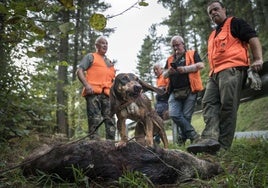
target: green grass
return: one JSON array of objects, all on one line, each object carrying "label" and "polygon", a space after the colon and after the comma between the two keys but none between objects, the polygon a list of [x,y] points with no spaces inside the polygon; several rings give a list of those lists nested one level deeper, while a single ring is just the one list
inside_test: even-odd
[{"label": "green grass", "polygon": [[[248,187],[257,188],[268,187],[268,140],[261,138],[256,138],[252,139],[235,139],[232,148],[228,151],[221,151],[216,156],[212,156],[204,154],[199,154],[196,156],[202,159],[215,161],[220,163],[224,170],[224,173],[207,180],[194,179],[191,181],[174,185],[174,187],[201,187],[208,188],[206,187],[241,188]],[[67,183],[69,182],[57,183],[51,181],[51,175],[42,174],[38,177],[26,179],[22,174],[21,170],[19,168],[0,174],[0,188],[9,187],[42,187],[39,183],[45,181],[47,187],[92,187],[79,169],[74,169],[74,173],[76,173],[76,183]],[[14,165],[19,164],[24,158],[30,152],[36,147],[41,144],[48,141],[49,137],[45,137],[43,135],[38,134],[27,137],[19,138],[15,138],[4,143],[0,142],[0,169],[2,170]],[[240,104],[241,105],[238,112],[237,131],[266,130],[268,129],[268,120],[267,116],[268,110],[268,97]],[[151,187],[151,182],[147,178],[136,172],[128,172],[118,180],[119,185],[127,185],[127,187],[136,187],[136,185],[145,185],[143,187]],[[192,123],[200,134],[204,128],[204,124],[201,112],[200,114],[194,114]],[[169,149],[179,149],[185,151],[186,147],[179,147],[171,143],[169,145]],[[171,126],[167,125],[168,129],[167,134],[172,136]]]},{"label": "green grass", "polygon": [[268,97],[263,98],[257,99],[253,101],[249,101],[241,104],[238,113],[237,127],[237,131],[242,131],[261,130],[268,130]]},{"label": "green grass", "polygon": [[198,157],[204,159],[209,159],[220,163],[225,172],[209,180],[201,180],[197,179],[191,182],[184,183],[179,186],[182,187],[213,187],[217,188],[219,187],[242,188],[246,187],[255,188],[259,188],[268,187],[268,141],[261,139],[238,139],[234,141],[232,149],[228,151],[222,151],[217,154],[217,156],[211,156],[204,154],[199,154]]},{"label": "green grass", "polygon": [[[268,130],[268,97],[264,97],[266,98],[262,98],[251,101],[245,102],[240,104],[239,111],[238,109],[237,122],[236,131],[245,131]],[[193,116],[192,120],[192,124],[195,128],[198,133],[201,133],[205,126],[203,118],[202,113],[195,113]]]}]

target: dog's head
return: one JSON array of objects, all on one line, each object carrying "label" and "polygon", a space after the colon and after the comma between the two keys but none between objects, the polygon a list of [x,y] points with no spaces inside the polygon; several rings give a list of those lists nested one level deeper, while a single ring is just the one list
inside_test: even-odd
[{"label": "dog's head", "polygon": [[139,79],[135,74],[131,73],[119,73],[115,78],[113,85],[111,89],[112,95],[115,95],[119,100],[128,101],[137,98],[143,92],[150,90],[155,92],[159,94],[163,94],[163,92],[162,90],[150,85],[147,83]]},{"label": "dog's head", "polygon": [[138,77],[133,74],[129,73],[130,74],[122,73],[120,74],[118,74],[115,78],[113,86],[112,86],[115,96],[119,98],[119,100],[122,100],[127,101],[134,98],[137,98],[140,94],[142,90],[142,87],[139,81]]},{"label": "dog's head", "polygon": [[142,93],[147,91],[150,90],[155,92],[161,95],[165,92],[164,91],[149,84],[139,79],[135,74],[131,73],[121,73],[116,76],[113,84],[110,91],[110,98],[112,110],[112,114],[114,113],[116,108],[124,102],[128,102],[129,101],[134,100],[139,97]]}]

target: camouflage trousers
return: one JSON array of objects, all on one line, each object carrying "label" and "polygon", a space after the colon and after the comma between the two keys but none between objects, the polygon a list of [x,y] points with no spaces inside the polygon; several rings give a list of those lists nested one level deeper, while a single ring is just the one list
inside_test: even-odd
[{"label": "camouflage trousers", "polygon": [[114,119],[110,117],[110,102],[109,97],[104,94],[93,94],[95,95],[91,95],[85,96],[85,97],[87,104],[87,108],[88,126],[88,130],[90,135],[90,139],[97,139],[99,138],[98,133],[98,127],[102,120],[104,119],[106,138],[107,139],[114,140],[115,138],[115,123]]},{"label": "camouflage trousers", "polygon": [[203,104],[203,115],[205,123],[205,128],[202,134],[202,138],[208,138],[218,140],[221,145],[221,147],[227,149],[231,147],[236,127],[237,111],[239,107],[241,90],[243,85],[246,78],[246,71],[240,69],[234,68],[230,68],[213,75],[209,79],[207,83],[205,92],[204,96],[202,100]]}]

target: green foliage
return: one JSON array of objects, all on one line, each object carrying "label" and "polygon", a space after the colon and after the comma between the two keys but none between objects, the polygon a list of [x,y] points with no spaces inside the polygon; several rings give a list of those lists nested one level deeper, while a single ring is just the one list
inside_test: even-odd
[{"label": "green foliage", "polygon": [[89,22],[92,28],[98,30],[96,31],[101,31],[106,27],[107,21],[107,20],[103,14],[100,14],[94,13],[90,18]]},{"label": "green foliage", "polygon": [[59,26],[59,28],[60,32],[64,35],[71,34],[73,33],[75,25],[73,24],[75,23],[70,22],[66,22],[62,24]]},{"label": "green foliage", "polygon": [[73,0],[59,0],[59,1],[65,8],[69,9],[73,9],[74,7]]},{"label": "green foliage", "polygon": [[39,186],[47,187],[51,187],[55,186],[56,182],[57,181],[64,182],[64,181],[59,175],[54,173],[50,174],[48,174],[39,170],[37,170],[37,174],[36,178],[38,179],[34,180],[38,183],[35,183]]},{"label": "green foliage", "polygon": [[138,187],[143,188],[151,188],[155,186],[153,184],[148,177],[140,172],[136,171],[132,172],[127,171],[121,176],[118,181],[119,183],[119,187],[126,188],[124,187],[130,188],[134,188]]},{"label": "green foliage", "polygon": [[142,46],[142,50],[140,54],[138,55],[139,61],[137,68],[139,72],[140,79],[141,79],[149,83],[152,83],[151,76],[152,64],[152,60],[150,55],[152,54],[153,50],[153,44],[152,40],[148,35],[146,39],[144,39],[144,43]]},{"label": "green foliage", "polygon": [[25,178],[19,170],[15,170],[11,172],[3,175],[4,176],[1,176],[0,186],[1,188],[14,187],[25,187],[26,184],[27,186],[27,188],[34,188],[37,186],[35,185],[34,185],[27,180],[27,178]]},{"label": "green foliage", "polygon": [[0,77],[3,79],[1,79],[0,100],[0,114],[1,112],[0,121],[0,134],[2,139],[4,139],[19,136],[27,135],[29,131],[27,127],[31,125],[32,121],[37,120],[35,112],[31,107],[33,102],[31,98],[28,99],[29,80],[24,78],[28,78],[29,74],[24,74],[28,72],[22,67],[16,67],[16,69],[12,69],[11,67],[6,67],[7,72],[3,73]]},{"label": "green foliage", "polygon": [[[40,131],[45,131],[52,132],[56,130],[57,100],[57,83],[57,72],[59,64],[69,71],[66,80],[73,80],[76,69],[77,62],[82,58],[75,54],[79,54],[78,49],[86,49],[94,52],[94,41],[97,35],[89,26],[88,20],[93,10],[99,10],[102,12],[109,6],[104,3],[98,2],[79,1],[79,15],[74,16],[75,12],[70,12],[74,9],[73,1],[48,2],[43,0],[33,1],[12,1],[8,0],[1,4],[0,23],[3,27],[1,27],[0,48],[1,63],[2,67],[0,72],[1,98],[0,111],[1,115],[0,122],[0,133],[2,140],[15,136],[21,136],[27,134],[29,130],[36,129]],[[62,56],[62,52],[59,48],[63,36],[71,35],[75,33],[77,36],[76,44],[82,45],[74,47],[74,37],[70,37],[70,44],[62,46],[77,50],[66,55]],[[63,11],[68,9],[73,17],[81,20],[78,28],[74,19],[69,22],[63,22]],[[58,109],[62,109],[68,111],[67,105],[61,104]],[[30,57],[37,57],[43,59],[28,59],[24,57],[28,55]],[[108,27],[103,32],[107,34],[111,31]],[[75,93],[78,87],[68,92]],[[26,60],[31,62],[31,64],[27,64]],[[62,57],[59,61],[59,53]],[[70,111],[71,115],[75,111]],[[81,119],[86,122],[86,118]]]},{"label": "green foliage", "polygon": [[84,185],[86,187],[90,187],[89,185],[89,181],[84,171],[78,168],[74,167],[74,165],[72,165],[72,170],[74,178],[74,182],[76,185],[80,185],[80,186]]},{"label": "green foliage", "polygon": [[31,22],[31,25],[29,25],[29,31],[41,36],[44,37],[46,33],[44,29],[34,24],[34,22]]},{"label": "green foliage", "polygon": [[139,2],[139,6],[148,6],[149,4],[143,0],[142,0]]},{"label": "green foliage", "polygon": [[155,76],[152,71],[152,68],[155,63],[159,63],[163,60],[163,56],[160,43],[161,43],[161,37],[157,37],[156,32],[157,25],[153,24],[150,28],[149,31],[149,35],[147,35],[143,42],[141,49],[138,55],[137,54],[138,61],[137,68],[139,76],[141,79],[152,85],[154,85],[154,80],[153,82]]}]

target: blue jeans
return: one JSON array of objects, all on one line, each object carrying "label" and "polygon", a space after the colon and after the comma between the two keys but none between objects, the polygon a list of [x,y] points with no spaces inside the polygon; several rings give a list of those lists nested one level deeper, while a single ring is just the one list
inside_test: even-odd
[{"label": "blue jeans", "polygon": [[155,109],[158,115],[163,119],[164,115],[163,117],[164,113],[168,110],[168,101],[157,101],[156,106],[155,104]]},{"label": "blue jeans", "polygon": [[187,98],[182,100],[176,99],[175,100],[174,95],[175,94],[171,93],[168,101],[169,105],[169,115],[175,124],[179,127],[180,127],[182,134],[184,140],[189,139],[193,139],[196,135],[197,134],[194,128],[191,124],[192,114],[193,114],[197,98],[197,94],[195,93],[190,93]]}]

